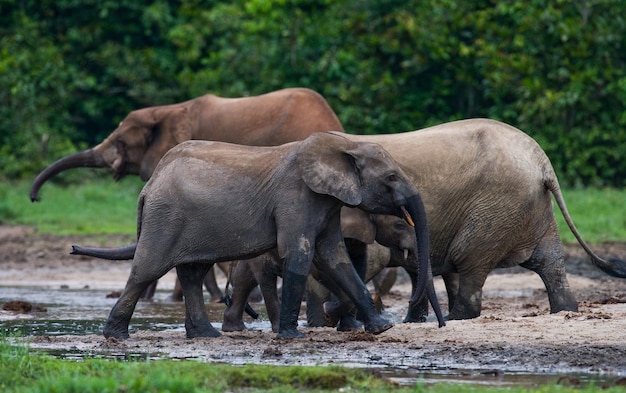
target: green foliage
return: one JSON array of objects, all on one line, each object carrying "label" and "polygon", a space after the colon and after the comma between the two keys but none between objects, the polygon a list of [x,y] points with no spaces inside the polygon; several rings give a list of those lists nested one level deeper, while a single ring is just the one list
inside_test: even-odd
[{"label": "green foliage", "polygon": [[290,86],[308,86],[325,96],[350,133],[387,133],[411,130],[460,118],[489,117],[508,122],[535,137],[548,154],[564,184],[571,186],[626,186],[626,160],[622,159],[626,138],[626,19],[621,0],[557,1],[535,1],[375,0],[262,0],[206,1],[140,0],[133,2],[84,0],[40,1],[27,0],[18,2],[0,1],[0,122],[0,173],[9,178],[30,176],[55,159],[77,149],[93,146],[112,131],[127,112],[141,107],[177,102],[210,92],[228,97],[258,94]]}]

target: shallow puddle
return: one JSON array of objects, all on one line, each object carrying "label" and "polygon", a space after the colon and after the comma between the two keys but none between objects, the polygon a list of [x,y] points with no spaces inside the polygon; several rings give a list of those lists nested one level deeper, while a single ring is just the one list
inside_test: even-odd
[{"label": "shallow puddle", "polygon": [[[0,287],[0,305],[10,301],[19,300],[46,308],[46,312],[19,313],[0,310],[0,324],[3,334],[11,336],[25,336],[100,335],[106,319],[117,298],[107,298],[108,290],[83,288],[79,289],[36,287]],[[576,381],[577,386],[583,386],[592,382],[597,385],[610,381],[616,378],[605,378],[601,375],[570,374],[565,369],[563,374],[533,374],[514,372],[504,372],[497,370],[476,370],[440,367],[441,368],[414,368],[390,364],[384,367],[379,364],[348,364],[352,367],[367,367],[384,377],[402,385],[426,384],[444,382],[499,386],[536,386],[554,383],[565,376],[570,380]],[[180,331],[184,336],[184,304],[166,300],[172,291],[158,290],[153,301],[138,303],[130,326],[130,334],[139,331]],[[70,345],[42,350],[56,357],[77,360],[87,357],[100,357],[102,353],[84,352]],[[264,305],[254,303],[255,310],[261,313],[261,319],[254,321],[246,317],[246,326],[251,330],[271,331],[271,327],[264,315]],[[111,354],[106,357],[122,360],[156,360],[163,357],[157,354],[125,352],[119,355]],[[210,303],[206,298],[210,321],[221,321],[225,305]],[[221,322],[212,322],[217,329],[221,328]],[[330,354],[328,362],[333,362],[333,358]]]},{"label": "shallow puddle", "polygon": [[[79,289],[31,287],[0,287],[0,305],[10,301],[20,300],[45,308],[45,312],[20,313],[0,310],[0,324],[6,332],[26,336],[47,336],[101,334],[106,319],[118,298],[107,298],[110,291],[89,288]],[[183,302],[172,302],[167,299],[172,291],[157,291],[153,301],[138,301],[130,326],[130,333],[142,330],[163,331],[184,331],[184,320],[185,310]],[[223,319],[224,304],[211,303],[205,298],[210,321],[219,321]],[[262,307],[257,307],[260,314],[259,320],[245,323],[252,329],[271,329],[269,321],[263,318]],[[221,322],[212,322],[217,329],[221,328]]]}]

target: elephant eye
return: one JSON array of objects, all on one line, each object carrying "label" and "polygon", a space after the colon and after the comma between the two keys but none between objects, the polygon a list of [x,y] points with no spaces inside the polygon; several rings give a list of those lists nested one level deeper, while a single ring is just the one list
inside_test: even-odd
[{"label": "elephant eye", "polygon": [[388,177],[388,181],[390,182],[394,182],[397,181],[397,177],[396,174],[390,174]]}]

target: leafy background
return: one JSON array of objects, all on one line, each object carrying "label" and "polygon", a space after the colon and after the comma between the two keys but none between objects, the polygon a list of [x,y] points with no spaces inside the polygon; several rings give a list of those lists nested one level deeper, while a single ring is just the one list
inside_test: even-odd
[{"label": "leafy background", "polygon": [[513,0],[501,1],[469,0],[258,0],[206,1],[20,0],[0,0],[0,177],[10,179],[31,177],[58,157],[94,145],[111,132],[129,111],[143,107],[177,102],[208,93],[231,97],[253,95],[291,86],[305,86],[320,92],[330,103],[349,133],[389,133],[407,131],[461,118],[486,117],[502,120],[523,130],[538,140],[552,161],[563,183],[569,187],[596,186],[626,186],[626,161],[621,157],[626,148],[626,17],[623,0]]}]

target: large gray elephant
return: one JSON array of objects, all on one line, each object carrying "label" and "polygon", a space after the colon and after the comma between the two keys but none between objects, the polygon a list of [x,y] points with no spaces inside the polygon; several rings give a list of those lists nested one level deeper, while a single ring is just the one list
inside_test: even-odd
[{"label": "large gray elephant", "polygon": [[[578,305],[566,278],[562,245],[557,229],[552,201],[553,196],[571,231],[596,266],[608,274],[618,277],[626,277],[626,262],[618,259],[605,260],[594,253],[580,235],[569,214],[554,170],[544,151],[531,137],[510,125],[487,119],[468,119],[444,124],[416,131],[397,134],[371,135],[344,135],[353,141],[378,143],[390,153],[421,193],[429,219],[432,271],[434,275],[443,275],[449,297],[450,319],[466,319],[480,316],[482,288],[488,274],[495,269],[519,265],[538,273],[546,287],[552,314],[563,310],[577,311]],[[413,303],[410,308],[408,320],[422,321],[424,309]]]},{"label": "large gray elephant", "polygon": [[[426,216],[418,191],[390,156],[376,144],[352,142],[340,134],[315,133],[303,141],[275,147],[254,147],[206,141],[187,141],[171,149],[163,158],[139,196],[138,209],[138,238],[130,275],[125,289],[112,310],[104,328],[104,337],[127,338],[129,323],[140,295],[147,286],[175,267],[183,288],[186,310],[185,328],[188,337],[214,337],[220,334],[208,320],[202,293],[202,280],[214,262],[252,258],[275,249],[284,263],[282,298],[278,338],[304,337],[297,329],[297,321],[307,276],[313,263],[326,276],[329,283],[343,291],[358,308],[367,332],[379,334],[393,325],[376,313],[372,298],[350,261],[340,229],[340,209],[344,204],[377,214],[392,214],[414,220],[419,262],[418,286],[412,297],[413,302],[423,295],[426,286],[429,261],[429,241]],[[433,307],[439,307],[433,290],[430,300]]]},{"label": "large gray elephant", "polygon": [[[210,140],[257,146],[272,146],[304,139],[313,132],[324,131],[343,131],[342,125],[334,112],[322,96],[315,91],[305,88],[289,88],[257,96],[236,98],[224,98],[209,94],[182,103],[144,108],[130,112],[117,128],[104,141],[92,148],[60,159],[40,172],[32,184],[30,195],[32,201],[39,201],[39,191],[45,182],[62,171],[73,168],[86,167],[110,167],[117,181],[128,174],[140,175],[143,180],[148,180],[162,156],[172,147],[186,140]],[[219,290],[214,283],[215,279],[212,270],[204,284],[213,296],[218,296]],[[143,297],[149,299],[155,291],[156,284],[149,287]],[[175,291],[171,298],[178,299],[181,295]]]},{"label": "large gray elephant", "polygon": [[[417,288],[418,278],[417,243],[414,229],[405,221],[395,216],[374,214],[374,215],[365,214],[359,209],[343,207],[341,216],[342,220],[341,224],[343,236],[352,230],[351,226],[364,219],[371,220],[376,226],[375,243],[368,245],[366,266],[361,276],[366,284],[388,266],[402,266],[408,271],[413,283],[413,293]],[[244,331],[243,312],[250,292],[259,285],[265,302],[268,318],[274,331],[279,331],[280,302],[277,290],[277,278],[282,275],[282,263],[275,252],[270,252],[251,260],[236,261],[230,279],[233,286],[232,301],[225,310],[222,331]],[[310,326],[337,326],[340,331],[358,330],[361,326],[351,312],[354,306],[351,302],[332,304],[332,311],[325,313],[323,304],[331,299],[329,290],[319,282],[324,280],[324,276],[314,268],[307,281],[307,319]],[[426,290],[435,293],[430,270]],[[440,327],[446,325],[440,310],[435,309]],[[348,248],[354,245],[350,239],[345,239]],[[358,220],[351,220],[352,216],[357,216]],[[335,323],[329,323],[327,319],[333,319]]]}]

